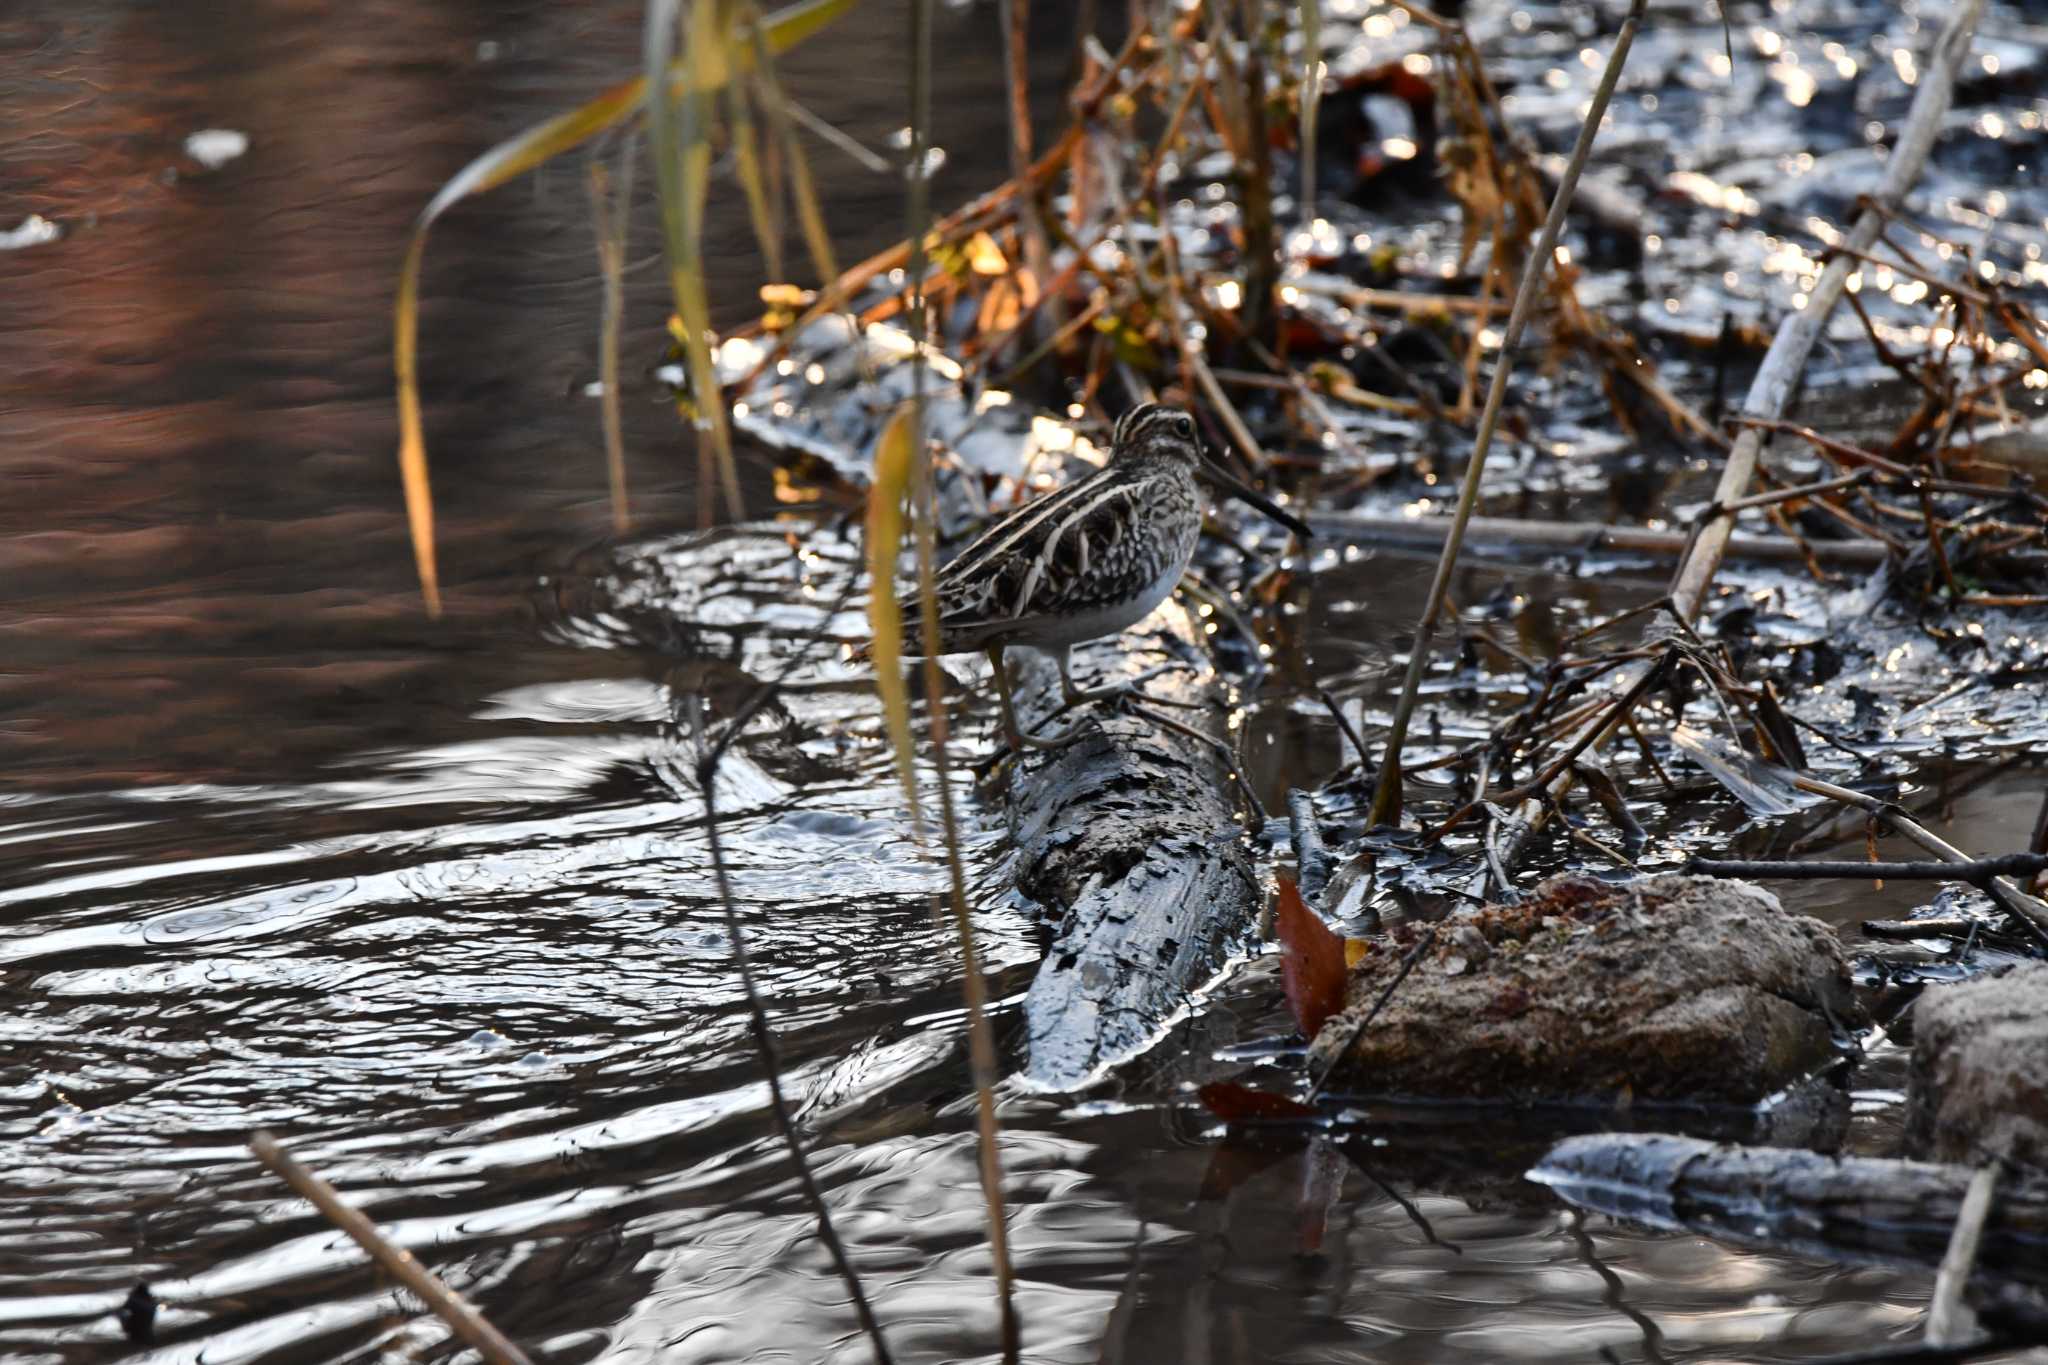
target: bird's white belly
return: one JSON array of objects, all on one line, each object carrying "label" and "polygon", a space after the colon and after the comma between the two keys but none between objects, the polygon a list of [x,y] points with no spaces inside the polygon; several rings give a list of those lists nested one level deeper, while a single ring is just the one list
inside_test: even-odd
[{"label": "bird's white belly", "polygon": [[1138,595],[1045,621],[1043,630],[1033,631],[1031,643],[1061,647],[1115,634],[1143,620],[1171,595],[1185,573],[1186,557],[1168,561],[1162,570]]}]

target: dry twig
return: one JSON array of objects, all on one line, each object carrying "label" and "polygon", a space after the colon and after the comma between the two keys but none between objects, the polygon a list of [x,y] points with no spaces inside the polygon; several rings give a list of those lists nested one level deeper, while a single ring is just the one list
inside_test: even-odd
[{"label": "dry twig", "polygon": [[343,1201],[333,1187],[301,1163],[266,1131],[257,1131],[248,1144],[256,1157],[359,1245],[390,1274],[414,1293],[465,1342],[495,1365],[530,1365],[530,1358],[468,1302],[425,1267],[410,1252],[391,1243],[365,1214]]}]

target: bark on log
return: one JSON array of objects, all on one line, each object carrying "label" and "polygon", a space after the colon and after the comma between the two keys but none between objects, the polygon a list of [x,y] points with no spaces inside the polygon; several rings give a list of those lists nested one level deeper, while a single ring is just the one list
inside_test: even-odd
[{"label": "bark on log", "polygon": [[[1652,1134],[1603,1134],[1569,1138],[1555,1146],[1528,1175],[1570,1202],[1592,1210],[1657,1225],[1706,1231],[1721,1239],[1854,1260],[1940,1262],[1975,1170],[1968,1166],[1873,1158],[1837,1158],[1797,1149],[1727,1146],[1692,1138]],[[2037,1286],[2048,1285],[2048,1177],[2018,1173],[2002,1178],[1984,1229],[1978,1262],[1981,1270]]]},{"label": "bark on log", "polygon": [[[1075,1091],[1147,1048],[1199,990],[1252,944],[1263,890],[1244,846],[1229,772],[1211,746],[1140,717],[1097,704],[1080,711],[1087,733],[1063,752],[1026,755],[1012,775],[1008,797],[1016,886],[1044,908],[1053,928],[1050,946],[1025,1000],[1029,1050],[1023,1079],[1048,1090]],[[1085,688],[1125,679],[1165,662],[1173,667],[1144,684],[1145,693],[1177,705],[1162,714],[1204,734],[1222,734],[1224,693],[1193,620],[1177,602],[1171,602],[1124,636],[1076,648],[1073,674]],[[1013,662],[1021,720],[1029,728],[1041,728],[1060,703],[1059,675],[1049,659],[1020,651]]]}]

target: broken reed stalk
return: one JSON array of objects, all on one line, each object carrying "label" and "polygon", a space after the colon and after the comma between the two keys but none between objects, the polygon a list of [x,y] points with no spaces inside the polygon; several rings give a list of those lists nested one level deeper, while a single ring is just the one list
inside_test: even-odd
[{"label": "broken reed stalk", "polygon": [[[1871,202],[1843,240],[1844,248],[1865,253],[1875,244],[1889,211],[1900,206],[1925,164],[1953,96],[1955,78],[1984,7],[1984,0],[1966,0],[1953,12],[1930,53],[1905,126]],[[1808,358],[1859,261],[1840,252],[1832,257],[1809,296],[1806,307],[1782,323],[1746,398],[1742,413],[1745,419],[1781,420]],[[1694,618],[1718,569],[1734,521],[1726,506],[1743,497],[1753,477],[1767,432],[1762,428],[1747,424],[1728,455],[1714,498],[1715,512],[1700,532],[1699,541],[1674,580],[1673,596],[1685,618]]]},{"label": "broken reed stalk", "polygon": [[[927,236],[931,217],[927,153],[931,123],[932,0],[914,0],[911,7],[910,158],[906,208],[910,304],[908,322],[913,348],[911,408],[912,496],[922,507],[916,519],[916,550],[925,689],[948,874],[948,901],[961,949],[963,994],[968,1023],[970,1068],[976,1096],[978,1162],[998,1304],[1002,1358],[1009,1365],[1021,1360],[1021,1326],[1016,1311],[1005,1209],[994,1088],[999,1078],[995,1045],[987,1014],[987,993],[969,911],[957,813],[952,796],[952,770],[935,584],[938,513],[936,479],[925,434],[928,329],[925,290]],[[1031,194],[1028,178],[1019,174],[1020,193]]]},{"label": "broken reed stalk", "polygon": [[634,139],[629,132],[622,149],[620,178],[616,208],[613,202],[609,176],[601,160],[590,166],[590,189],[602,285],[599,361],[600,365],[601,413],[614,531],[624,535],[630,524],[627,494],[620,393],[620,340],[624,302],[624,273],[632,183]]},{"label": "broken reed stalk", "polygon": [[1925,1344],[1937,1348],[1959,1346],[1979,1336],[1974,1314],[1963,1300],[1964,1290],[1975,1267],[1984,1227],[1999,1174],[1999,1165],[1995,1161],[1979,1169],[1965,1192],[1948,1248],[1940,1265],[1923,1333]]},{"label": "broken reed stalk", "polygon": [[336,1190],[287,1151],[266,1131],[257,1131],[247,1144],[257,1159],[358,1244],[381,1267],[413,1293],[455,1333],[493,1365],[531,1365],[530,1358],[468,1302],[407,1251],[390,1242],[364,1213],[343,1201]]},{"label": "broken reed stalk", "polygon": [[1502,408],[1513,355],[1555,255],[1556,241],[1646,7],[1646,0],[1634,0],[1622,24],[1545,221],[1525,265],[1500,349],[1448,538],[1445,543],[1420,621],[1387,740],[1369,822],[1370,826],[1397,822],[1402,804],[1401,754],[1460,549],[1477,501],[1485,463]]},{"label": "broken reed stalk", "polygon": [[[1744,429],[1729,452],[1713,500],[1713,512],[1701,526],[1674,579],[1671,592],[1672,612],[1681,623],[1695,619],[1733,538],[1733,516],[1726,508],[1746,495],[1756,471],[1768,428],[1755,424],[1783,419],[1800,375],[1857,262],[1852,256],[1836,253],[1811,291],[1805,308],[1783,319],[1746,398],[1741,415]],[[1888,211],[1899,205],[1923,169],[1953,97],[1956,76],[1984,7],[1984,0],[1964,0],[1951,14],[1932,48],[1902,132],[1878,189],[1842,244],[1863,252],[1875,243]],[[1567,796],[1576,776],[1568,768],[1544,792],[1519,805],[1500,856],[1510,866]],[[1593,739],[1595,754],[1618,732],[1615,722],[1599,721],[1606,728]],[[1611,684],[1619,689],[1634,681],[1625,671]]]}]

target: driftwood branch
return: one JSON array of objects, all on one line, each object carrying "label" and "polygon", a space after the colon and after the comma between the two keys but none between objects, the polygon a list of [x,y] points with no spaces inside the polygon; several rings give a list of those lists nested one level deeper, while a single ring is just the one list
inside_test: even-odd
[{"label": "driftwood branch", "polygon": [[[1474,516],[1467,521],[1466,542],[1541,553],[1587,554],[1601,551],[1678,558],[1686,553],[1694,538],[1685,531],[1660,531],[1637,527]],[[1764,562],[1802,562],[1809,550],[1818,561],[1849,567],[1874,567],[1883,563],[1890,551],[1882,542],[1862,538],[1801,542],[1785,536],[1742,533],[1731,536],[1725,551],[1734,558]],[[1311,513],[1306,517],[1317,534],[1420,547],[1440,547],[1453,529],[1453,518],[1352,512]]]},{"label": "driftwood branch", "polygon": [[[1656,1134],[1597,1134],[1569,1138],[1556,1145],[1528,1175],[1577,1206],[1660,1226],[1700,1229],[1731,1241],[1816,1252],[1838,1259],[1937,1264],[1944,1259],[1976,1173],[1971,1167],[1918,1161],[1830,1156],[1801,1149],[1727,1146],[1699,1139]],[[2048,1277],[2048,1178],[2030,1174],[2004,1180],[1982,1226],[1979,1263],[2038,1288]]]},{"label": "driftwood branch", "polygon": [[2048,870],[2048,855],[2012,854],[1964,861],[1869,862],[1850,860],[1722,860],[1693,858],[1683,870],[1692,875],[1754,879],[1853,879],[1957,881],[1980,886],[1997,877],[2032,875]]},{"label": "driftwood branch", "polygon": [[343,1201],[331,1185],[300,1163],[267,1132],[259,1130],[248,1143],[257,1158],[352,1239],[386,1271],[416,1295],[463,1340],[494,1365],[530,1365],[530,1358],[482,1315],[473,1305],[445,1284],[408,1251],[390,1242],[366,1215]]}]

